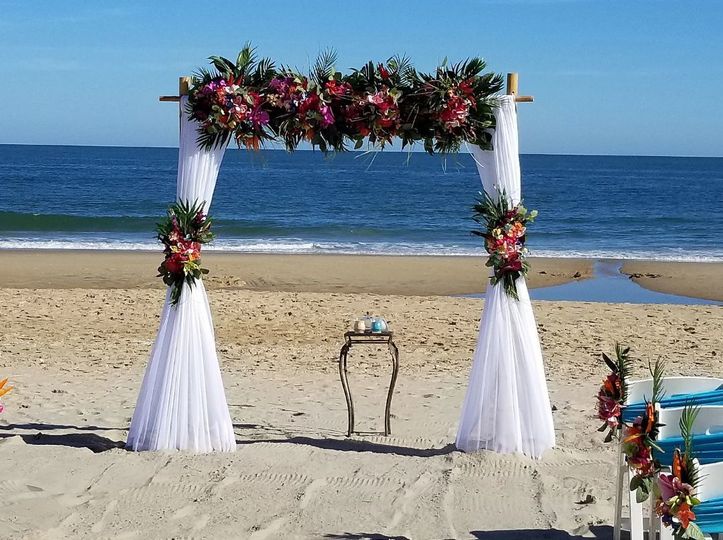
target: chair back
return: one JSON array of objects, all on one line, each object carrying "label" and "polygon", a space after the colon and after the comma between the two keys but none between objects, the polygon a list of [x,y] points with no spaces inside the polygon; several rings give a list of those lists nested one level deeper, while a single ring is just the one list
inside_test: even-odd
[{"label": "chair back", "polygon": [[708,500],[719,498],[723,498],[723,462],[710,463],[712,464],[701,465],[698,467],[700,480],[697,490],[697,494],[699,499],[704,502]]},{"label": "chair back", "polygon": [[[723,387],[723,378],[676,376],[671,377],[665,377],[663,380],[663,390],[666,397],[682,394],[691,394],[696,393],[709,392]],[[628,393],[626,397],[626,403],[638,403],[644,401],[645,399],[650,400],[652,395],[652,378],[639,380],[628,382]]]},{"label": "chair back", "polygon": [[[693,426],[693,435],[707,435],[717,433],[723,433],[723,406],[713,405],[706,405],[698,407],[698,414]],[[667,439],[681,436],[679,423],[685,407],[675,407],[673,408],[665,408],[659,409],[659,422],[663,424],[660,428],[658,439]],[[723,461],[723,454],[721,458]]]}]

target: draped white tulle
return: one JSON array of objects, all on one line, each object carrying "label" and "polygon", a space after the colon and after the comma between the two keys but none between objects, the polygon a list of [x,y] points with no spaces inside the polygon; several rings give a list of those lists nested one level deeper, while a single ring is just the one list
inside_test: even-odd
[{"label": "draped white tulle", "polygon": [[[161,318],[160,327],[145,374],[128,435],[127,447],[133,450],[180,450],[196,452],[232,451],[236,449],[235,437],[226,399],[215,346],[215,336],[206,291],[201,279],[192,287],[184,286],[177,306],[170,306],[170,288],[167,292]],[[177,188],[177,200],[191,203],[205,201],[205,210],[210,206],[225,147],[204,150],[198,149],[196,141],[196,123],[188,120],[184,112],[187,98],[183,98],[181,105],[181,123]]]},{"label": "draped white tulle", "polygon": [[[519,300],[514,300],[505,293],[502,283],[487,287],[485,301],[469,384],[462,411],[456,442],[457,448],[467,452],[486,449],[502,453],[522,453],[536,458],[555,445],[554,428],[537,329],[524,277],[516,281]],[[495,112],[497,125],[493,137],[493,151],[482,151],[476,146],[472,150],[485,192],[496,198],[504,191],[514,204],[521,200],[521,189],[516,110],[512,96],[504,96]]]}]

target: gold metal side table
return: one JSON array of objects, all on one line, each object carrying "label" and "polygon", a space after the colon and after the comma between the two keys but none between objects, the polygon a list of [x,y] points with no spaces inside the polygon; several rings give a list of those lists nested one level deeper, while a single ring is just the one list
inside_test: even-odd
[{"label": "gold metal side table", "polygon": [[354,407],[348,379],[347,368],[348,354],[353,345],[359,345],[370,344],[374,345],[387,344],[392,360],[392,373],[386,401],[385,414],[385,427],[384,432],[385,436],[391,435],[390,419],[392,398],[399,368],[399,351],[393,340],[393,332],[388,331],[382,332],[363,332],[349,331],[344,334],[345,341],[340,351],[339,360],[339,373],[346,400],[348,412],[348,427],[347,436],[351,436],[354,432]]}]

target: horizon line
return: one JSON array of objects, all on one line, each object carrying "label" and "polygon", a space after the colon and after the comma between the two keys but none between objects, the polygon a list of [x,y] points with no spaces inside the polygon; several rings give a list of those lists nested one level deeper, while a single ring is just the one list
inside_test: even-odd
[{"label": "horizon line", "polygon": [[[723,155],[674,155],[652,154],[613,154],[559,153],[537,152],[521,152],[519,155],[579,157],[640,157],[663,158],[685,158],[708,159],[723,159]],[[178,146],[164,146],[160,145],[152,146],[125,145],[91,144],[45,144],[23,143],[0,143],[0,146],[28,146],[51,147],[96,148],[118,148],[141,149],[178,149]],[[405,152],[427,154],[424,150],[411,150],[396,149],[387,151],[389,154],[395,152],[400,153]],[[263,148],[257,151],[276,151],[292,153],[283,148]],[[323,154],[320,149],[313,149],[302,148],[293,150],[296,152],[319,152]],[[342,152],[329,152],[332,153],[367,153],[371,150],[352,150]],[[227,150],[250,152],[250,150],[243,148],[234,148],[230,144]],[[381,154],[385,150],[376,150]],[[467,152],[457,152],[457,154],[465,153]],[[445,154],[435,154],[440,156]]]}]

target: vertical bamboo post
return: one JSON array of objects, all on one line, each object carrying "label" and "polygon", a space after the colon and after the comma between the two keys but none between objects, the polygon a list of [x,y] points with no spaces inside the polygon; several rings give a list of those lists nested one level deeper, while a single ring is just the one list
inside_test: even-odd
[{"label": "vertical bamboo post", "polygon": [[507,74],[507,95],[513,95],[518,96],[518,73],[513,72]]},{"label": "vertical bamboo post", "polygon": [[184,96],[189,94],[189,90],[191,81],[191,77],[185,76],[179,77],[179,96]]}]

